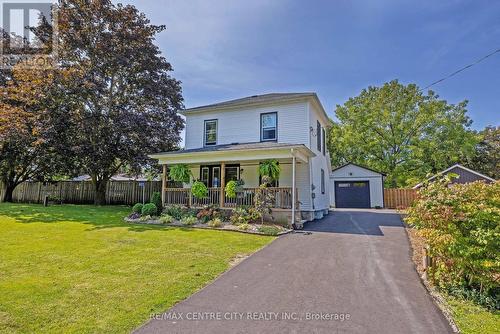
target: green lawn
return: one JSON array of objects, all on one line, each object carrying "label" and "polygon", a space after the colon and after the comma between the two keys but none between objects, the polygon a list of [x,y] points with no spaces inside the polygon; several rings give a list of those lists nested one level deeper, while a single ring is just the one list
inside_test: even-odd
[{"label": "green lawn", "polygon": [[469,301],[449,296],[445,296],[453,314],[453,318],[457,324],[462,334],[489,334],[500,333],[500,313],[490,311]]},{"label": "green lawn", "polygon": [[148,320],[151,313],[163,311],[207,284],[228,268],[230,260],[238,255],[252,253],[272,241],[272,237],[259,236],[230,232],[126,224],[122,219],[130,209],[123,207],[100,207],[64,205],[45,208],[39,205],[6,204],[0,203],[0,332],[11,333],[24,333],[31,332],[126,333]]}]

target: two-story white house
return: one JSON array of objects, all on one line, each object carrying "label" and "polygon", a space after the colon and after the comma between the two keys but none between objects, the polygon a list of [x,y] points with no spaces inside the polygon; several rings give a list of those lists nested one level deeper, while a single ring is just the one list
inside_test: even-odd
[{"label": "two-story white house", "polygon": [[[276,93],[248,97],[184,110],[182,112],[186,119],[185,148],[178,151],[161,153],[150,155],[163,165],[163,200],[165,204],[197,205],[214,204],[224,207],[234,207],[238,205],[252,205],[253,197],[260,183],[259,164],[268,159],[277,159],[281,170],[279,179],[269,189],[275,197],[273,213],[287,213],[290,218],[309,220],[322,217],[328,213],[330,202],[330,159],[326,143],[326,135],[330,121],[320,101],[315,93]],[[202,200],[193,199],[189,193],[190,184],[184,184],[183,188],[168,187],[168,167],[177,164],[187,164],[191,169],[193,180],[200,180],[209,187],[209,197]],[[225,198],[224,185],[231,180],[244,180],[244,190],[237,199]]]}]

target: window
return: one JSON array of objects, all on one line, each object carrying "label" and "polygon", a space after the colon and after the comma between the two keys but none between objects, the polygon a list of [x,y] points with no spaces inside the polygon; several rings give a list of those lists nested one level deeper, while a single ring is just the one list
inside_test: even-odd
[{"label": "window", "polygon": [[322,130],[322,152],[325,157],[326,154],[326,133],[324,127]]},{"label": "window", "polygon": [[225,173],[225,179],[226,183],[230,181],[238,181],[239,179],[239,166],[226,166]]},{"label": "window", "polygon": [[217,166],[212,168],[212,182],[211,186],[216,188],[220,186],[220,167]]},{"label": "window", "polygon": [[205,133],[204,134],[204,144],[205,146],[216,145],[217,141],[217,120],[206,120],[204,126]]},{"label": "window", "polygon": [[317,121],[317,128],[316,132],[317,142],[317,149],[320,153],[321,151],[321,125],[319,121]]},{"label": "window", "polygon": [[271,113],[267,113],[261,114],[261,141],[276,141],[277,139],[277,114],[278,113],[275,112]]},{"label": "window", "polygon": [[207,186],[209,186],[209,167],[202,167],[201,170],[200,180]]},{"label": "window", "polygon": [[324,194],[325,194],[325,173],[323,169],[321,169],[321,193]]}]

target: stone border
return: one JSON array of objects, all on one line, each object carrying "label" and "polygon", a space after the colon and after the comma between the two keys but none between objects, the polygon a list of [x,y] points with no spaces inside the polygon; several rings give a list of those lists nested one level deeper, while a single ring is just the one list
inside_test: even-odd
[{"label": "stone border", "polygon": [[437,306],[440,310],[445,318],[448,322],[454,333],[460,334],[461,332],[454,320],[450,308],[447,303],[443,296],[435,289],[427,279],[425,272],[421,273],[418,269],[418,266],[413,257],[415,250],[413,246],[412,238],[409,232],[410,227],[402,219],[404,227],[411,249],[411,258],[415,269],[422,283],[432,299]]}]

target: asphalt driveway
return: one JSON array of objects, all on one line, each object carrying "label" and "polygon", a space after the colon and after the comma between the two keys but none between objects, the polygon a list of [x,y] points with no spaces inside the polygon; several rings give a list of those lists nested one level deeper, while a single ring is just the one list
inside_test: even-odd
[{"label": "asphalt driveway", "polygon": [[451,333],[451,328],[422,285],[411,261],[409,243],[399,216],[394,212],[378,210],[338,210],[322,220],[306,224],[304,233],[297,233],[281,237],[220,277],[213,283],[137,330],[137,333],[425,333]]}]

